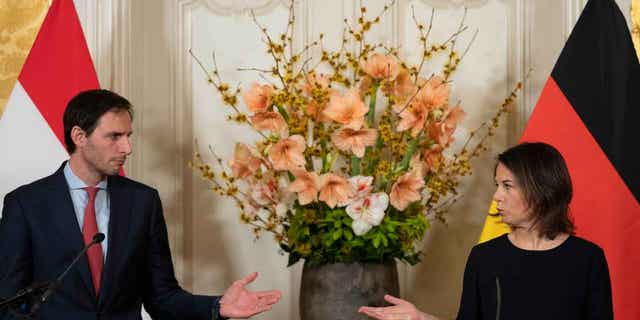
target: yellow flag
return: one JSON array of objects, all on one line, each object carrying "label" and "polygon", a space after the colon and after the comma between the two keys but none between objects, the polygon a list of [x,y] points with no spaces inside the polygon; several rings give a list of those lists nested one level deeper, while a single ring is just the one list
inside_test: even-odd
[{"label": "yellow flag", "polygon": [[479,242],[480,243],[493,239],[502,235],[506,233],[510,232],[510,228],[504,223],[502,221],[500,216],[495,214],[498,214],[497,207],[497,203],[493,200],[489,209],[489,213],[486,217],[484,226],[480,237]]},{"label": "yellow flag", "polygon": [[640,59],[640,0],[632,0],[630,12],[631,19],[632,25],[631,32],[632,30],[632,38],[636,52]]}]

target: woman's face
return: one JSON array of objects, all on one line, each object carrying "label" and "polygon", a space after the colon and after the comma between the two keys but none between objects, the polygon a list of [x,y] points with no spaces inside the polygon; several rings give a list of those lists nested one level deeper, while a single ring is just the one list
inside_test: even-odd
[{"label": "woman's face", "polygon": [[512,227],[520,227],[527,228],[531,226],[532,221],[527,202],[525,198],[523,189],[510,170],[500,162],[496,167],[495,180],[497,188],[493,196],[493,200],[496,201],[498,212],[502,218],[502,221]]}]

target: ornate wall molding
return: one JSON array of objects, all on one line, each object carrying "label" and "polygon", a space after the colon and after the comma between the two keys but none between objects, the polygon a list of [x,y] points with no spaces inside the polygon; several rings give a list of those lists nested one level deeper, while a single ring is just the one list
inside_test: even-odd
[{"label": "ornate wall molding", "polygon": [[459,7],[465,7],[470,8],[479,7],[483,6],[488,3],[488,0],[420,0],[423,2],[435,8],[444,9],[442,8]]},{"label": "ornate wall molding", "polygon": [[[192,188],[192,176],[190,170],[188,173],[184,165],[190,158],[194,151],[192,142],[193,134],[192,117],[193,117],[191,92],[192,88],[192,82],[191,62],[188,52],[192,35],[191,23],[193,10],[201,6],[201,0],[180,0],[175,3],[174,10],[175,14],[173,22],[174,30],[170,68],[176,70],[169,72],[170,80],[171,96],[170,101],[171,107],[174,112],[174,127],[178,150],[175,162],[176,181],[182,182],[182,189],[176,195],[176,206],[183,209],[180,222],[176,221],[181,232],[181,237],[176,239],[176,244],[181,247],[184,259],[192,262],[183,262],[180,274],[186,287],[193,287],[193,259],[188,259],[192,251],[192,246],[185,234],[190,234],[192,229],[191,217],[193,213],[193,199],[186,199],[186,195],[193,195]],[[179,104],[180,108],[176,108]]]},{"label": "ornate wall molding", "polygon": [[219,15],[234,15],[241,14],[248,11],[253,10],[256,14],[261,15],[271,11],[280,5],[286,7],[289,5],[289,0],[213,0],[204,0],[208,8]]},{"label": "ornate wall molding", "polygon": [[[515,87],[518,82],[522,80],[527,73],[532,68],[531,49],[531,35],[533,30],[533,26],[531,22],[527,17],[527,10],[531,9],[530,3],[526,0],[515,0],[508,3],[508,8],[509,12],[507,20],[508,35],[507,72],[507,85],[509,90]],[[516,100],[516,112],[512,113],[511,120],[508,125],[509,139],[508,144],[514,144],[523,130],[533,107],[530,98],[533,95],[531,86],[529,81],[525,80],[523,83],[523,88]]]}]

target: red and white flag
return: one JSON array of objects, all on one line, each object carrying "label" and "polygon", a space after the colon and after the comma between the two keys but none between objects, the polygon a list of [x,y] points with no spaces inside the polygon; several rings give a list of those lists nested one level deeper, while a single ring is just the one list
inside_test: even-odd
[{"label": "red and white flag", "polygon": [[[67,102],[78,93],[85,90],[99,88],[99,82],[88,50],[83,32],[72,0],[54,0],[51,5],[19,76],[0,121],[0,148],[2,155],[0,159],[0,199],[4,198],[7,193],[19,186],[50,174],[69,156],[64,145],[64,135],[62,117]],[[0,213],[3,204],[0,200]]]}]

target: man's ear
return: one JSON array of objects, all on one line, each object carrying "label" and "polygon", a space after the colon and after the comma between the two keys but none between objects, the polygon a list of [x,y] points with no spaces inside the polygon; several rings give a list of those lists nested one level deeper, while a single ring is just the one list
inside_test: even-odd
[{"label": "man's ear", "polygon": [[87,135],[85,131],[78,126],[75,126],[71,129],[70,136],[76,147],[81,147],[85,145],[87,140]]}]

